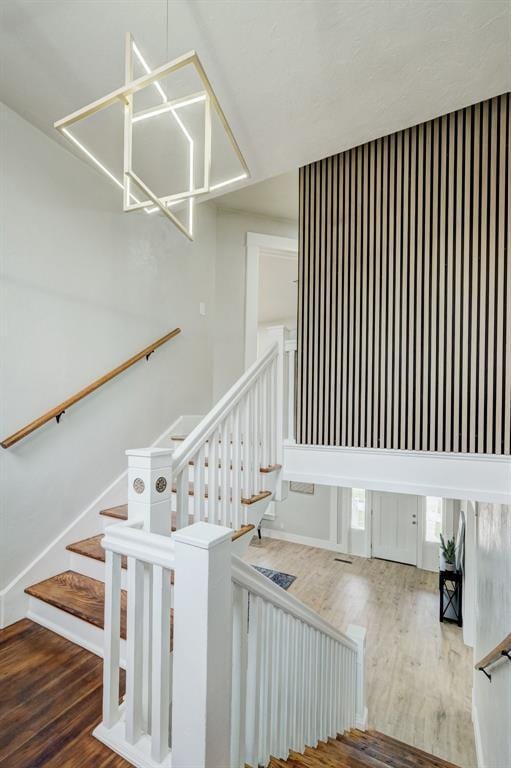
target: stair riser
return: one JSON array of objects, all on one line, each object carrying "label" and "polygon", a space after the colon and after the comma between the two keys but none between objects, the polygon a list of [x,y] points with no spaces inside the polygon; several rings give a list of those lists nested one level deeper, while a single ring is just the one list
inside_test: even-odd
[{"label": "stair riser", "polygon": [[[99,628],[37,598],[30,596],[27,617],[37,623],[99,656],[103,658],[104,633],[103,629]],[[120,639],[120,666],[126,669],[126,640]]]},{"label": "stair riser", "polygon": [[[74,571],[82,575],[95,579],[104,583],[106,570],[105,563],[90,557],[71,552],[70,559],[69,569]],[[121,589],[127,590],[127,570],[123,568],[121,571]]]}]

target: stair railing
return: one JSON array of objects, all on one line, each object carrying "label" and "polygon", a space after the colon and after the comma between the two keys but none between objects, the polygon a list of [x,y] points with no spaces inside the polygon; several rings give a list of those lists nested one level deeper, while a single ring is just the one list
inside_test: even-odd
[{"label": "stair railing", "polygon": [[[192,505],[194,523],[203,520],[237,529],[247,522],[246,507],[241,500],[249,501],[264,489],[261,468],[269,468],[282,462],[283,423],[285,390],[287,383],[284,379],[284,353],[285,329],[280,326],[271,329],[274,341],[265,353],[252,365],[220,400],[174,452],[173,461],[173,482],[177,496],[177,528],[185,527],[189,521],[189,510]],[[189,483],[189,464],[194,466],[192,489]],[[193,495],[193,505],[188,498]]]},{"label": "stair railing", "polygon": [[324,741],[357,725],[365,728],[364,659],[365,630],[351,625],[346,636],[340,633],[304,604],[286,592],[238,558],[233,556],[232,574],[233,586],[233,657],[231,739],[231,767],[267,765],[271,756],[286,759],[290,751],[303,752],[306,745],[315,746],[319,740]]}]

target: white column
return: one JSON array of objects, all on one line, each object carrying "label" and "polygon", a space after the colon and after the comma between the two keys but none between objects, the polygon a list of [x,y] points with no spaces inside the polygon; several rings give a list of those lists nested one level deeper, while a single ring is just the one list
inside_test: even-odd
[{"label": "white column", "polygon": [[366,703],[365,664],[365,654],[366,632],[366,628],[356,625],[350,624],[347,629],[346,635],[357,645],[356,678],[356,727],[361,730],[366,730],[368,716]]},{"label": "white column", "polygon": [[232,659],[232,625],[231,528],[200,522],[174,533],[176,570],[174,593],[174,615],[172,737],[172,768],[216,768],[230,765],[230,727]]},{"label": "white column", "polygon": [[173,449],[162,448],[139,449],[127,450],[128,462],[128,520],[143,520],[143,528],[149,532],[170,535],[171,529],[172,458]]}]

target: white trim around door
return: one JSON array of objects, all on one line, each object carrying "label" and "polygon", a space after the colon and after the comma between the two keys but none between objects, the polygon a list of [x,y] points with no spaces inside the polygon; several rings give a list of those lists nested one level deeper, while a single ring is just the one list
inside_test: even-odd
[{"label": "white trim around door", "polygon": [[245,366],[246,370],[257,358],[257,339],[259,296],[259,261],[261,251],[273,252],[277,254],[298,254],[298,241],[293,238],[249,232],[246,237],[246,274],[245,297]]}]

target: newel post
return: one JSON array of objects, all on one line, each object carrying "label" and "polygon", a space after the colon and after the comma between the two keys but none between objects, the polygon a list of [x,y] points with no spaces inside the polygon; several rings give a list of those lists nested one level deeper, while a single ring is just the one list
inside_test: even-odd
[{"label": "newel post", "polygon": [[145,530],[154,533],[170,535],[171,527],[172,456],[174,448],[146,448],[144,449],[134,449],[125,451],[128,458],[128,520],[143,520]]},{"label": "newel post", "polygon": [[177,531],[174,535],[176,570],[174,592],[173,680],[172,733],[172,764],[174,768],[217,768],[230,765],[230,729],[232,654],[232,620],[231,529],[200,522]]},{"label": "newel post", "polygon": [[356,678],[356,727],[361,730],[366,730],[368,715],[366,703],[366,686],[365,663],[366,628],[358,625],[350,624],[347,629],[346,635],[357,645]]}]

